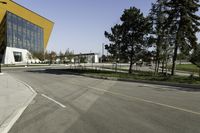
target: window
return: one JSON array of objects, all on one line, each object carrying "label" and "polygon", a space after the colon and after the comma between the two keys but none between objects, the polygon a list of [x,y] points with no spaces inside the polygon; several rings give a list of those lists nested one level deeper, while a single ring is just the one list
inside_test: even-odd
[{"label": "window", "polygon": [[42,28],[20,17],[12,13],[8,12],[7,13],[7,37],[8,41],[7,42],[7,46],[11,47],[27,49],[28,50],[31,52],[43,52],[44,50],[44,45],[43,41],[44,37],[43,30]]},{"label": "window", "polygon": [[20,52],[13,52],[14,58],[16,63],[17,62],[21,62],[22,60],[22,53]]}]

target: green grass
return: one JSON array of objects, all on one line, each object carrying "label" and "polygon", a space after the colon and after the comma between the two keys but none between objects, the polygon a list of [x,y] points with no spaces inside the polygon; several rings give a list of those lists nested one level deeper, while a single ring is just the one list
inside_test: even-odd
[{"label": "green grass", "polygon": [[134,71],[133,74],[124,73],[114,72],[107,71],[93,70],[89,69],[85,70],[81,69],[69,69],[65,70],[65,71],[77,73],[82,74],[86,74],[95,76],[100,77],[110,77],[126,79],[140,80],[157,81],[169,82],[178,83],[196,84],[200,84],[200,78],[198,77],[194,77],[176,76],[172,76],[168,75],[166,76],[162,74],[154,75],[154,73],[152,72]]},{"label": "green grass", "polygon": [[195,73],[199,73],[199,69],[196,65],[190,64],[177,64],[176,66],[176,70],[186,71]]}]

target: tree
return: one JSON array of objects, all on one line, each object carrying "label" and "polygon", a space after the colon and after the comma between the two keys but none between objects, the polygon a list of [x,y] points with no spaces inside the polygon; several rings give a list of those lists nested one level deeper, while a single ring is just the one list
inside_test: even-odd
[{"label": "tree", "polygon": [[65,55],[66,54],[62,53],[62,51],[60,51],[59,54],[60,63],[63,63],[65,59]]},{"label": "tree", "polygon": [[174,75],[174,73],[177,57],[178,50],[179,50],[185,54],[188,55],[191,50],[195,48],[197,44],[197,40],[196,33],[199,32],[199,28],[200,24],[199,19],[200,21],[200,17],[196,15],[197,12],[200,6],[198,3],[199,3],[199,0],[166,0],[168,1],[164,4],[167,6],[167,10],[165,11],[168,15],[168,17],[167,22],[165,26],[170,28],[170,34],[176,31],[175,38],[174,50],[173,57],[173,61],[171,74]]},{"label": "tree", "polygon": [[58,54],[54,51],[51,51],[49,57],[50,55],[50,64],[54,63],[56,59],[57,55]]},{"label": "tree", "polygon": [[46,60],[50,61],[51,59],[51,57],[50,52],[46,51],[45,50],[44,56],[45,60]]},{"label": "tree", "polygon": [[124,12],[124,13],[121,18],[123,30],[122,36],[123,34],[122,41],[123,42],[121,47],[122,55],[126,55],[128,58],[130,62],[129,71],[129,73],[132,73],[132,68],[133,64],[140,60],[146,50],[147,46],[147,36],[151,29],[151,25],[148,17],[144,17],[140,10],[134,7],[129,8],[131,9],[126,9]]},{"label": "tree", "polygon": [[193,52],[190,59],[191,63],[192,63],[198,67],[199,67],[199,77],[200,75],[200,43],[195,50]]},{"label": "tree", "polygon": [[117,62],[120,57],[121,52],[120,47],[121,42],[122,44],[122,26],[118,24],[115,24],[117,25],[113,25],[115,26],[111,28],[111,33],[110,33],[106,31],[105,32],[104,34],[106,38],[109,38],[107,39],[111,42],[109,43],[111,44],[105,45],[105,49],[109,51],[108,52],[112,54],[113,57],[115,62]]},{"label": "tree", "polygon": [[40,60],[40,61],[44,61],[44,52],[33,52],[32,55],[33,58],[36,58]]},{"label": "tree", "polygon": [[180,65],[182,62],[182,60],[188,60],[187,56],[182,52],[181,52],[177,54],[177,60],[181,61],[179,63]]},{"label": "tree", "polygon": [[146,50],[147,38],[148,33],[150,32],[151,26],[150,22],[148,17],[144,17],[140,10],[134,7],[129,8],[131,9],[126,9],[120,19],[121,19],[122,24],[117,24],[113,27],[111,29],[111,33],[105,32],[105,37],[109,39],[110,43],[109,45],[106,45],[106,48],[110,54],[114,57],[116,62],[123,59],[129,61],[130,63],[129,69],[129,73],[132,73],[132,68],[133,64],[140,60]]},{"label": "tree", "polygon": [[65,54],[64,54],[67,59],[67,61],[68,59],[71,64],[73,57],[74,59],[74,52],[69,50],[68,48],[65,52]]},{"label": "tree", "polygon": [[[161,61],[161,59],[163,59],[162,64],[163,64],[165,59],[164,55],[166,54],[162,54],[162,50],[163,52],[165,47],[166,48],[168,43],[166,41],[167,36],[166,31],[166,27],[164,27],[164,23],[166,22],[167,15],[163,12],[167,9],[166,8],[165,4],[166,0],[157,0],[156,3],[152,4],[152,8],[150,14],[149,14],[152,25],[153,25],[152,32],[154,39],[154,41],[156,49],[156,53],[155,70],[155,74],[157,74],[159,70],[159,66]],[[162,68],[164,68],[163,66]]]}]

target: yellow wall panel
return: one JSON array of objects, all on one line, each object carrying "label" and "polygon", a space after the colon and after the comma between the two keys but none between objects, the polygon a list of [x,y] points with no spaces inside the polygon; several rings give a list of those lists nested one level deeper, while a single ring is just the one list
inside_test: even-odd
[{"label": "yellow wall panel", "polygon": [[6,5],[2,4],[0,4],[0,21],[2,21],[2,19],[4,16],[6,12],[7,11],[8,11],[29,21],[32,23],[41,27],[44,29],[44,46],[46,49],[48,42],[48,41],[52,31],[54,23],[51,21],[37,14],[22,6],[10,0],[3,0],[8,3]]}]

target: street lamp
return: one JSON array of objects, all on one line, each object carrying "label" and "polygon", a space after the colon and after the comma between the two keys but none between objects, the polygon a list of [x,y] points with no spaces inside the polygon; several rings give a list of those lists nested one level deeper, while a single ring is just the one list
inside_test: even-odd
[{"label": "street lamp", "polygon": [[[2,74],[1,66],[2,60],[2,55],[0,55],[0,74]],[[7,4],[7,2],[1,1],[0,2],[2,4]]]}]

